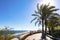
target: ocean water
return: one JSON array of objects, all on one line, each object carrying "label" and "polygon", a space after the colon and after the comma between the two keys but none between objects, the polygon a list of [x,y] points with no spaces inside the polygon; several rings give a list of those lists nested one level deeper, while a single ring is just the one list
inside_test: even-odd
[{"label": "ocean water", "polygon": [[16,35],[21,34],[29,31],[27,30],[13,30],[11,31],[15,33],[12,35]]},{"label": "ocean water", "polygon": [[12,30],[12,32],[14,32],[16,34],[20,34],[26,32],[28,32],[28,30]]}]

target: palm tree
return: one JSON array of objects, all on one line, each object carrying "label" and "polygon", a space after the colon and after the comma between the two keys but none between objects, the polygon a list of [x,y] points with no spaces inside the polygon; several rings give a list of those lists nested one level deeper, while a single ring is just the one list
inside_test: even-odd
[{"label": "palm tree", "polygon": [[[42,25],[42,40],[46,38],[46,37],[45,34],[46,36],[47,26],[47,19],[48,19],[50,15],[54,14],[54,10],[55,11],[59,10],[54,7],[56,6],[51,6],[48,4],[49,5],[44,4],[43,6],[43,3],[40,7],[39,4],[37,4],[37,11],[34,12],[36,13],[31,15],[36,17],[31,21],[31,22],[35,20],[36,20],[35,25],[38,23],[38,27],[41,23]],[[44,30],[44,24],[45,26],[45,33]]]},{"label": "palm tree", "polygon": [[[60,15],[58,14],[54,14],[56,15],[52,15],[49,19],[48,22],[49,34],[51,33],[51,35],[54,31],[54,27],[58,27],[56,26],[60,25],[59,18]],[[56,17],[57,16],[59,17]]]}]

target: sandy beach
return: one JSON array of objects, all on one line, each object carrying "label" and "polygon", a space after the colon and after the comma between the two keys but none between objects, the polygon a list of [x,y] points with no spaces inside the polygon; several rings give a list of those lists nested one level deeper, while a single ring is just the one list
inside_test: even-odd
[{"label": "sandy beach", "polygon": [[23,38],[25,36],[29,34],[29,32],[25,32],[21,34],[17,34],[15,35],[14,33],[15,38],[11,39],[14,40],[18,40],[17,36],[19,36],[19,38]]}]

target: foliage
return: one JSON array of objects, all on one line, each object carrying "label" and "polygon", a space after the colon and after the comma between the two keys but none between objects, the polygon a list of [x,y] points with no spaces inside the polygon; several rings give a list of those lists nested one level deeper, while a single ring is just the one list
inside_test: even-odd
[{"label": "foliage", "polygon": [[10,31],[12,29],[7,27],[6,27],[0,30],[0,40],[10,40],[14,37],[10,36],[15,33]]},{"label": "foliage", "polygon": [[53,37],[60,38],[60,30],[55,30],[53,33]]},{"label": "foliage", "polygon": [[[58,10],[60,9],[56,9],[56,7],[55,6],[51,6],[48,4],[49,5],[44,4],[43,3],[40,7],[38,3],[37,5],[37,11],[34,12],[36,13],[31,15],[35,17],[31,22],[35,20],[36,20],[35,25],[38,24],[39,27],[41,23],[42,25],[42,39],[45,39],[43,38],[47,36],[43,36],[46,35],[47,27],[47,20],[53,15],[57,15],[57,13],[54,13]],[[44,30],[44,25],[45,27],[45,33]]]}]

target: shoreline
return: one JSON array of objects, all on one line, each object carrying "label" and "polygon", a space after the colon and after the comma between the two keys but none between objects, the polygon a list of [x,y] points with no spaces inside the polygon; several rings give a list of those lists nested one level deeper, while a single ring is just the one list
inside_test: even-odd
[{"label": "shoreline", "polygon": [[24,39],[22,38],[30,33],[31,32],[22,32],[24,33],[14,34],[11,36],[15,37],[11,40],[18,40],[17,37],[19,36],[20,39]]},{"label": "shoreline", "polygon": [[17,35],[21,36],[27,33],[30,33],[30,31],[26,31],[28,32],[17,33],[10,35],[13,36],[19,36]]}]

